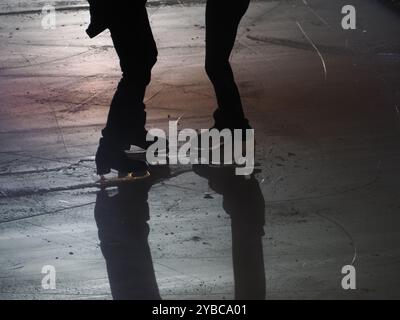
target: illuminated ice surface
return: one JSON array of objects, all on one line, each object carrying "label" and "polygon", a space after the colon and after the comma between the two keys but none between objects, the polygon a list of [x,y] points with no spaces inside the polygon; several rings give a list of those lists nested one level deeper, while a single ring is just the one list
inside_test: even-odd
[{"label": "illuminated ice surface", "polygon": [[[235,285],[232,258],[231,218],[226,211],[241,208],[238,235],[243,234],[243,226],[254,218],[257,190],[261,190],[265,203],[265,234],[262,247],[268,299],[295,298],[399,298],[400,189],[399,88],[400,21],[395,13],[372,1],[351,1],[357,9],[357,31],[341,30],[341,8],[346,1],[285,1],[254,1],[242,24],[232,60],[248,116],[257,133],[257,181],[219,180],[225,178],[192,171],[190,167],[173,167],[170,178],[164,175],[146,185],[136,185],[129,197],[114,190],[109,197],[88,186],[95,179],[93,157],[111,98],[120,76],[118,65],[108,32],[91,41],[85,34],[87,9],[58,12],[56,30],[42,30],[40,14],[7,14],[0,18],[0,299],[111,299],[110,281],[114,287],[114,297],[155,293],[157,286],[163,299],[205,298],[228,299],[234,297]],[[181,118],[181,127],[206,128],[212,125],[211,115],[215,105],[214,95],[203,70],[204,50],[204,5],[184,4],[151,6],[149,11],[159,49],[159,57],[147,95],[148,127],[166,128],[169,120]],[[341,286],[341,267],[352,263],[357,269],[357,291],[344,291]],[[44,290],[41,284],[45,264],[56,267],[56,290]],[[251,266],[243,272],[236,272],[236,293],[240,294],[243,283],[254,281]],[[0,12],[23,10],[27,2],[1,1]],[[153,259],[148,255],[146,238],[147,204],[149,209],[149,246]],[[99,234],[103,242],[117,244],[101,254]],[[239,249],[234,252],[242,262],[248,258]],[[35,2],[29,1],[29,8],[36,8]]]}]

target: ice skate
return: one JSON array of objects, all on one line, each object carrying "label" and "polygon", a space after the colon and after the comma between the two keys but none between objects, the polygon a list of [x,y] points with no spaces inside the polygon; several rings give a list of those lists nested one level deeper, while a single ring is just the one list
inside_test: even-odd
[{"label": "ice skate", "polygon": [[[96,160],[97,173],[100,177],[100,179],[97,183],[101,186],[105,186],[105,187],[122,183],[132,182],[137,180],[146,178],[150,176],[147,163],[145,161],[129,159],[124,150],[117,145],[103,138],[100,141],[99,147],[96,154]],[[111,177],[105,176],[111,173],[112,169],[118,172],[118,176]]]}]

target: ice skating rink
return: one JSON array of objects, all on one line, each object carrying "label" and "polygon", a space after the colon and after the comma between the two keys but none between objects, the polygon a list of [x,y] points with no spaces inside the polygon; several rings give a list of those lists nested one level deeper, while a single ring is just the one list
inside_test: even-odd
[{"label": "ice skating rink", "polygon": [[[159,297],[166,299],[231,299],[251,290],[258,293],[265,280],[267,299],[345,299],[400,298],[400,20],[398,14],[376,1],[352,0],[357,12],[357,30],[343,30],[341,8],[348,3],[341,0],[298,0],[276,1],[253,1],[241,25],[236,46],[231,59],[248,117],[255,129],[257,142],[255,175],[250,179],[241,179],[219,173],[193,169],[189,166],[173,166],[170,173],[155,171],[152,179],[123,190],[109,190],[108,194],[85,186],[95,179],[94,155],[112,96],[120,76],[118,63],[108,32],[90,41],[85,33],[89,12],[85,7],[57,12],[55,30],[43,30],[41,13],[16,13],[41,6],[41,1],[2,1],[0,21],[0,299],[105,299]],[[204,1],[181,1],[150,4],[149,12],[160,55],[146,98],[149,128],[167,128],[169,120],[180,119],[180,128],[207,128],[212,125],[212,113],[216,105],[213,91],[204,71]],[[357,290],[343,290],[341,270],[346,265],[353,265],[357,272]],[[43,266],[54,266],[56,273],[56,288],[42,288]],[[265,234],[260,248],[251,241],[265,218]],[[56,6],[69,6],[85,2],[57,1]]]}]

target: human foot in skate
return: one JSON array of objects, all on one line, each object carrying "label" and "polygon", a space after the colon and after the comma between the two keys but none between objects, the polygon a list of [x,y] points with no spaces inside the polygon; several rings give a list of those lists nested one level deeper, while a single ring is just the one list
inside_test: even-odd
[{"label": "human foot in skate", "polygon": [[137,179],[149,176],[148,167],[147,163],[145,161],[135,160],[129,159],[125,152],[123,147],[119,147],[117,143],[101,138],[99,146],[96,155],[95,162],[96,160],[97,173],[102,179],[106,179],[105,175],[110,173],[112,169],[119,172],[119,179],[127,178],[128,179]]}]

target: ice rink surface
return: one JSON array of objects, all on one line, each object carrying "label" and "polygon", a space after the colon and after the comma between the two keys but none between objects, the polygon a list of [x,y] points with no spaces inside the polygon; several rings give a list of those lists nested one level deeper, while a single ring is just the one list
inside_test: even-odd
[{"label": "ice rink surface", "polygon": [[[288,0],[284,1],[253,1],[241,26],[232,62],[248,116],[256,131],[256,174],[249,180],[218,173],[194,170],[189,166],[173,166],[170,174],[155,171],[152,179],[123,190],[110,190],[107,194],[85,186],[96,178],[93,158],[112,96],[120,76],[119,66],[108,32],[90,41],[85,33],[89,14],[85,7],[57,12],[55,30],[43,30],[41,13],[17,13],[40,8],[43,1],[0,1],[0,18],[0,299],[98,299],[156,297],[158,292],[163,299],[230,299],[247,291],[246,282],[257,292],[265,276],[267,299],[311,299],[400,298],[400,76],[400,16],[376,1],[352,0],[357,12],[357,30],[343,30],[341,8],[348,3],[341,0]],[[216,104],[213,91],[204,71],[204,2],[178,1],[149,5],[149,13],[160,55],[146,98],[149,128],[167,128],[169,120],[180,119],[180,128],[206,128],[212,125],[211,116]],[[342,290],[342,267],[351,264],[357,269],[357,290]],[[47,265],[55,266],[57,288],[48,290],[42,287],[42,268]],[[261,250],[251,240],[264,217],[265,227]],[[76,1],[49,1],[63,7],[84,3]],[[243,261],[251,261],[242,268],[232,266]]]}]

